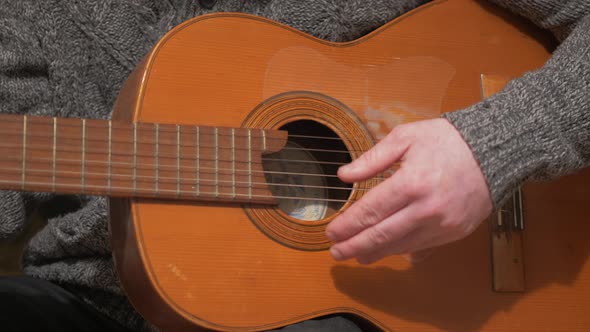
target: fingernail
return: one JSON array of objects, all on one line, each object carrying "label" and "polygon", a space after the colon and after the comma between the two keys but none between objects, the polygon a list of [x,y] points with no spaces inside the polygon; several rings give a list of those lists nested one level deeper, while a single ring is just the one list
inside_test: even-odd
[{"label": "fingernail", "polygon": [[338,172],[342,172],[347,173],[353,171],[355,167],[355,165],[354,163],[350,163],[340,167],[339,168]]},{"label": "fingernail", "polygon": [[330,251],[331,254],[335,260],[342,260],[342,255],[340,251],[336,248],[331,246]]}]

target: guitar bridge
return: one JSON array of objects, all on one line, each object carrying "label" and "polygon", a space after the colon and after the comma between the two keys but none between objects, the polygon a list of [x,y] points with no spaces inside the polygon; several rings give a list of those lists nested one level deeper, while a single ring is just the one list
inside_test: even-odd
[{"label": "guitar bridge", "polygon": [[509,201],[491,216],[490,221],[491,253],[492,257],[492,276],[493,290],[499,292],[523,292],[525,289],[525,279],[524,262],[522,244],[523,243],[522,234],[524,230],[524,222],[522,204],[522,195],[521,190],[519,187]]}]

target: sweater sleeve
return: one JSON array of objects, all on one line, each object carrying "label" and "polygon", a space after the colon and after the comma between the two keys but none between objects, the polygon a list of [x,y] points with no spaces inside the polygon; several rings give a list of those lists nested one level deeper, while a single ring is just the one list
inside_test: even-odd
[{"label": "sweater sleeve", "polygon": [[563,41],[573,30],[583,17],[590,13],[590,1],[584,0],[570,0],[568,1],[558,0],[488,0],[494,3],[528,19],[541,28],[549,30],[554,34],[559,41]]},{"label": "sweater sleeve", "polygon": [[[532,15],[536,23],[562,31],[573,29],[544,66],[510,82],[501,92],[469,108],[443,115],[459,130],[478,161],[488,184],[494,205],[498,207],[520,183],[528,179],[552,179],[583,168],[590,163],[590,14],[577,20],[573,19],[577,12],[568,12],[568,8],[581,1],[572,1],[563,3],[536,1],[540,6]],[[545,7],[552,9],[553,15],[543,14]],[[523,6],[511,5],[516,9],[523,9]],[[548,17],[563,17],[562,21]],[[560,10],[554,10],[561,5]]]},{"label": "sweater sleeve", "polygon": [[[13,1],[9,2],[3,1],[0,7],[0,112],[19,114],[34,112],[41,108],[48,107],[49,100],[48,75],[48,67],[41,50],[40,43],[27,20],[27,13],[25,7],[19,2]],[[42,195],[34,194],[23,195],[19,193],[10,191],[0,191],[0,239],[9,238],[19,233],[25,227],[26,213],[25,206],[37,199],[33,198]]]}]

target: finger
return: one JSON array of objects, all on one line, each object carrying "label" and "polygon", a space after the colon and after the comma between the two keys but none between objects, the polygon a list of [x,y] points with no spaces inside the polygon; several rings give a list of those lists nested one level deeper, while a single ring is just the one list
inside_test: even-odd
[{"label": "finger", "polygon": [[393,244],[403,238],[418,226],[413,217],[414,213],[411,208],[404,208],[397,213],[371,227],[366,229],[354,236],[342,242],[336,244],[331,247],[330,251],[334,259],[339,260],[345,260],[355,257],[359,257],[371,254],[373,252],[378,252]]},{"label": "finger", "polygon": [[[394,248],[396,248],[395,243],[391,243],[391,244],[379,250],[375,250],[362,255],[356,257],[357,261],[361,264],[371,264],[387,256],[390,256],[396,253]],[[405,239],[414,237],[417,232],[421,232],[423,227],[418,226],[415,228],[398,241],[403,243]]]},{"label": "finger", "polygon": [[[390,248],[385,249],[377,252],[373,252],[369,254],[363,256],[357,257],[358,263],[365,265],[371,264],[376,262],[384,258],[389,256],[396,255],[396,253],[392,253]],[[434,247],[431,248],[423,249],[416,252],[407,253],[401,255],[412,264],[417,264],[427,259],[434,253],[435,249]]]},{"label": "finger", "polygon": [[383,139],[370,149],[349,164],[339,168],[338,175],[344,182],[350,182],[361,181],[372,177],[388,169],[392,164],[400,159],[407,150],[410,144],[410,140],[402,137],[394,129]]},{"label": "finger", "polygon": [[406,254],[402,256],[411,263],[414,264],[419,263],[425,260],[431,256],[434,253],[435,249],[433,248],[427,248],[429,249],[425,249],[417,251],[416,251]]},{"label": "finger", "polygon": [[353,204],[346,210],[332,221],[326,229],[326,234],[329,239],[335,242],[343,241],[380,222],[400,210],[409,203],[409,198],[401,184],[404,173],[400,171],[395,174],[368,192],[358,201]]},{"label": "finger", "polygon": [[444,233],[440,233],[440,229],[430,225],[428,226],[420,227],[407,234],[408,235],[387,247],[386,250],[382,250],[381,252],[369,253],[363,257],[358,257],[359,261],[365,264],[368,264],[390,255],[403,255],[407,258],[416,259],[418,261],[425,258],[432,252],[434,248],[448,243],[457,240],[457,237]]}]

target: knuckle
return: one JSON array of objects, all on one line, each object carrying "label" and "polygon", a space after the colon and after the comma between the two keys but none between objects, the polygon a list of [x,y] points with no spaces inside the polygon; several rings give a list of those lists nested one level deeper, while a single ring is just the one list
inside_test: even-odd
[{"label": "knuckle", "polygon": [[409,253],[407,246],[402,246],[404,247],[397,247],[390,250],[389,253],[391,255],[401,255]]},{"label": "knuckle", "polygon": [[417,180],[412,179],[405,184],[405,190],[408,196],[411,198],[415,199],[420,197],[424,195],[424,194],[427,190],[425,184],[420,181],[415,181]]},{"label": "knuckle", "polygon": [[425,218],[430,219],[439,220],[443,220],[446,214],[447,207],[446,203],[442,200],[434,198],[430,200],[425,203],[422,209]]},{"label": "knuckle", "polygon": [[367,151],[363,156],[364,162],[368,165],[372,165],[379,162],[381,154],[381,150],[377,147],[376,147]]},{"label": "knuckle", "polygon": [[412,198],[416,198],[436,195],[438,191],[440,184],[440,173],[426,169],[413,169],[404,173],[406,180],[404,184],[406,191]]},{"label": "knuckle", "polygon": [[383,230],[381,228],[373,227],[369,233],[369,237],[370,241],[378,246],[381,246],[389,243],[390,239],[389,235]]},{"label": "knuckle", "polygon": [[359,202],[358,205],[357,222],[362,228],[366,228],[370,227],[374,225],[380,221],[380,215],[375,208],[363,202]]},{"label": "knuckle", "polygon": [[416,169],[406,170],[403,175],[405,179],[403,184],[405,189],[408,194],[414,198],[420,197],[424,193],[426,192],[427,188],[423,175]]}]

